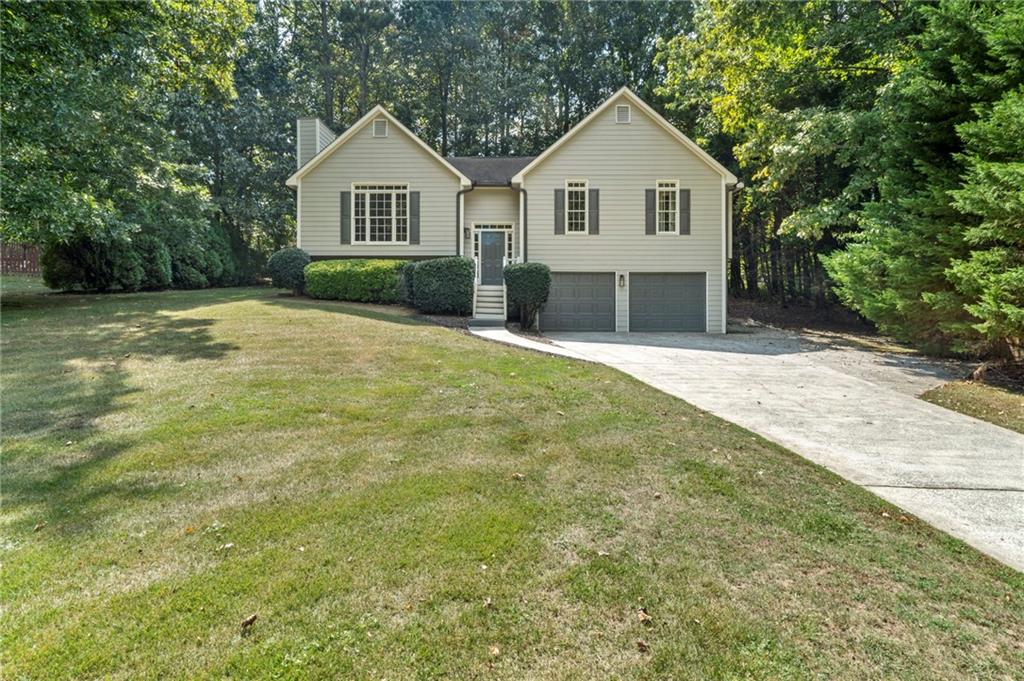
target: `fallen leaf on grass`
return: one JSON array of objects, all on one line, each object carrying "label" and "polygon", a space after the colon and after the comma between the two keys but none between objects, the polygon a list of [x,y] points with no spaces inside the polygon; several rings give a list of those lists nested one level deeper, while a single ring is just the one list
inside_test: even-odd
[{"label": "fallen leaf on grass", "polygon": [[221,545],[217,550],[217,551],[221,551],[228,550],[234,548],[234,544],[232,543],[228,543]]},{"label": "fallen leaf on grass", "polygon": [[489,649],[490,654],[492,657],[496,657],[500,655],[500,649],[497,645],[492,645]]},{"label": "fallen leaf on grass", "polygon": [[33,529],[33,532],[37,532],[46,527],[47,523],[43,521],[36,524]]},{"label": "fallen leaf on grass", "polygon": [[637,649],[641,652],[649,652],[649,645],[643,640],[637,640]]},{"label": "fallen leaf on grass", "polygon": [[487,597],[484,602],[484,607],[488,609],[492,609],[493,607],[493,602],[491,598]]},{"label": "fallen leaf on grass", "polygon": [[645,625],[650,625],[652,618],[644,607],[638,608],[638,618],[641,623]]},{"label": "fallen leaf on grass", "polygon": [[254,624],[257,619],[257,615],[255,613],[244,619],[241,623],[241,628],[244,633]]},{"label": "fallen leaf on grass", "polygon": [[513,473],[511,477],[516,480],[521,480],[525,478],[525,475],[521,473],[515,472],[517,473]]}]

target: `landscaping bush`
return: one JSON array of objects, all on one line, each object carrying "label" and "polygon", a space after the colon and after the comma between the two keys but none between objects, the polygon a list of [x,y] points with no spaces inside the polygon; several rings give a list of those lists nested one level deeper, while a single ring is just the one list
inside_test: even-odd
[{"label": "landscaping bush", "polygon": [[472,313],[474,266],[472,259],[461,257],[449,257],[418,262],[413,270],[412,281],[413,305],[422,312],[434,314],[450,314],[467,315]]},{"label": "landscaping bush", "polygon": [[410,305],[414,305],[414,272],[418,262],[410,261],[405,263],[401,269],[399,277],[400,285],[400,293],[402,301]]},{"label": "landscaping bush", "polygon": [[551,280],[550,267],[541,263],[532,262],[507,265],[504,271],[504,277],[506,285],[506,292],[509,302],[519,308],[520,326],[525,329],[532,328],[535,323],[537,313],[542,305],[547,301],[550,290]]},{"label": "landscaping bush", "polygon": [[267,261],[266,270],[272,281],[273,286],[293,290],[297,295],[303,292],[305,279],[304,270],[310,263],[310,256],[303,250],[299,248],[285,248],[274,253]]},{"label": "landscaping bush", "polygon": [[52,289],[68,290],[84,284],[86,277],[83,262],[75,256],[76,250],[73,244],[47,244],[42,250],[40,257],[40,264],[43,280],[46,286]]},{"label": "landscaping bush", "polygon": [[[96,291],[175,288],[194,289],[212,286],[229,286],[250,281],[253,277],[252,263],[259,263],[243,242],[237,250],[223,227],[203,221],[193,223],[148,225],[140,231],[124,235],[90,236],[77,236],[66,242],[44,245],[41,263],[48,285],[54,288]],[[246,270],[241,267],[239,257],[246,257]]]},{"label": "landscaping bush", "polygon": [[115,289],[134,291],[141,287],[144,279],[143,261],[131,242],[123,239],[114,239],[104,242],[85,237],[79,237],[69,242],[49,244],[44,247],[41,262],[44,281],[50,288],[61,289],[81,288],[86,290],[103,292]]},{"label": "landscaping bush", "polygon": [[148,235],[140,235],[132,241],[142,261],[143,275],[140,288],[152,290],[166,289],[172,284],[172,262],[170,253],[167,247],[157,239]]},{"label": "landscaping bush", "polygon": [[400,302],[401,298],[399,275],[406,262],[399,260],[368,259],[354,259],[352,260],[330,260],[311,263],[305,269],[305,285],[307,294],[315,298],[376,303],[393,303]]}]

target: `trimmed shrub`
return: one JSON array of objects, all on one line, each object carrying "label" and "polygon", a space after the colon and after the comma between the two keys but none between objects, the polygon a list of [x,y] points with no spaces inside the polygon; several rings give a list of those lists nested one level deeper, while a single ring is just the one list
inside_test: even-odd
[{"label": "trimmed shrub", "polygon": [[304,270],[310,263],[310,257],[304,250],[297,248],[285,248],[274,253],[267,261],[266,270],[272,281],[273,287],[289,289],[300,295],[303,291],[305,279]]},{"label": "trimmed shrub", "polygon": [[417,261],[410,261],[405,263],[401,269],[399,277],[400,281],[400,293],[402,301],[410,305],[414,305],[414,273],[417,265]]},{"label": "trimmed shrub", "polygon": [[413,270],[413,303],[417,309],[426,313],[467,315],[472,313],[474,264],[471,259],[463,257],[448,257],[418,262]]},{"label": "trimmed shrub", "polygon": [[145,289],[156,290],[164,289],[170,286],[172,281],[172,262],[169,249],[157,239],[148,235],[139,235],[133,241],[134,246],[142,261],[143,273],[141,288]]},{"label": "trimmed shrub", "polygon": [[120,239],[102,242],[85,237],[80,237],[68,243],[48,244],[44,249],[41,260],[44,282],[51,288],[66,290],[76,288],[104,292],[115,288],[133,292],[141,287],[144,277],[143,261],[130,242]]},{"label": "trimmed shrub", "polygon": [[507,265],[504,271],[504,276],[508,301],[519,308],[521,328],[532,328],[535,324],[537,312],[547,300],[550,292],[551,278],[550,268],[542,263],[531,262]]},{"label": "trimmed shrub", "polygon": [[83,262],[76,256],[74,244],[47,244],[42,250],[40,257],[40,264],[43,280],[47,287],[58,290],[70,290],[80,286],[84,286],[86,275]]},{"label": "trimmed shrub", "polygon": [[193,243],[188,243],[172,250],[172,283],[174,288],[181,289],[198,289],[210,286],[210,281],[207,275],[208,259],[201,247]]},{"label": "trimmed shrub", "polygon": [[305,285],[307,294],[314,298],[376,303],[396,303],[401,301],[399,275],[406,262],[401,260],[367,259],[353,259],[351,260],[329,260],[310,263],[305,269]]}]

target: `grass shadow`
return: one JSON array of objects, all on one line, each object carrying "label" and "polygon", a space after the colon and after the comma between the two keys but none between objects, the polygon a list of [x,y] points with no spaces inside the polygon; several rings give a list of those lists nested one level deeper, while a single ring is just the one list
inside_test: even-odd
[{"label": "grass shadow", "polygon": [[410,326],[435,325],[429,319],[419,316],[415,310],[401,305],[382,305],[357,303],[344,301],[322,300],[284,294],[265,298],[262,303],[292,310],[313,309],[359,317],[376,321],[380,321]]},{"label": "grass shadow", "polygon": [[159,486],[133,479],[103,480],[102,472],[138,442],[131,434],[111,435],[97,425],[104,417],[130,408],[131,395],[145,389],[131,382],[141,363],[169,360],[176,362],[220,360],[239,348],[235,344],[216,340],[213,329],[217,319],[187,311],[253,294],[239,290],[110,295],[24,295],[19,306],[3,310],[0,364],[4,454],[4,508],[17,519],[12,527],[40,522],[67,527],[69,517],[80,530],[116,508],[116,499],[161,493]]}]

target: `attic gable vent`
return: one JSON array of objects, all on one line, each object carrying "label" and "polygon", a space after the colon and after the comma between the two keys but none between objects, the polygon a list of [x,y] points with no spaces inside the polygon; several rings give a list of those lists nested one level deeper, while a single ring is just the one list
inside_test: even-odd
[{"label": "attic gable vent", "polygon": [[373,122],[372,136],[376,138],[383,138],[388,136],[388,121],[384,118],[377,118]]},{"label": "attic gable vent", "polygon": [[615,122],[618,124],[627,124],[631,123],[631,107],[628,105],[616,105],[616,113]]}]

